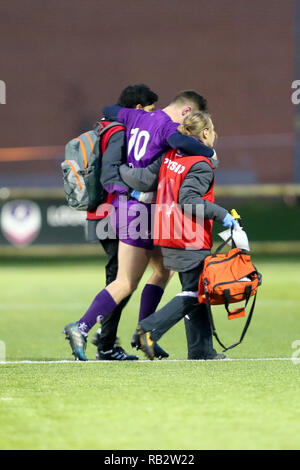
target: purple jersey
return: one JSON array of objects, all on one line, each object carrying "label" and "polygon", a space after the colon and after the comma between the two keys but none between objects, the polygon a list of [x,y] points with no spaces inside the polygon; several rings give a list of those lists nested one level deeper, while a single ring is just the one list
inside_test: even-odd
[{"label": "purple jersey", "polygon": [[174,123],[168,115],[163,111],[159,109],[153,112],[148,112],[136,109],[122,108],[118,114],[118,121],[122,122],[126,127],[127,145],[127,164],[136,168],[148,166],[151,163],[163,152],[169,149],[168,138],[177,132],[178,123]]}]

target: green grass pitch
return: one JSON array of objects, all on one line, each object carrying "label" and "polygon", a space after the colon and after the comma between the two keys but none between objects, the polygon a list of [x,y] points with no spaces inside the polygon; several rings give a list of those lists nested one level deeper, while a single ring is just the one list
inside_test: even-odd
[{"label": "green grass pitch", "polygon": [[[290,360],[225,361],[215,362],[189,361],[163,361],[124,363],[112,362],[66,363],[18,363],[17,361],[56,361],[72,359],[68,345],[61,332],[65,324],[78,319],[96,294],[104,285],[104,261],[100,258],[93,260],[1,260],[0,340],[6,344],[6,360],[15,362],[0,365],[0,449],[96,449],[143,450],[248,449],[300,449],[300,365]],[[263,284],[258,294],[256,310],[244,343],[228,354],[230,359],[254,359],[291,358],[296,351],[291,344],[300,338],[300,257],[254,257],[254,262],[263,274]],[[130,351],[129,341],[136,324],[141,287],[147,279],[146,275],[124,312],[119,333],[123,346]],[[179,322],[159,343],[170,352],[170,359],[186,359],[186,346],[183,322]],[[216,307],[214,315],[218,331],[225,344],[238,339],[244,319],[228,321],[223,307]],[[178,280],[174,277],[167,289],[161,304],[166,302],[180,289]],[[95,359],[95,347],[89,343],[86,353],[90,359]]]}]

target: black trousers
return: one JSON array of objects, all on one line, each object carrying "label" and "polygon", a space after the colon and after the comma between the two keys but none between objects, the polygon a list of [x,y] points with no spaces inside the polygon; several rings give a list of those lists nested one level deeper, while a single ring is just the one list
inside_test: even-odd
[{"label": "black trousers", "polygon": [[[101,346],[104,351],[108,350],[112,348],[116,340],[118,327],[122,311],[128,302],[131,296],[128,296],[120,302],[120,303],[109,315],[104,317],[101,323],[101,327],[100,340]],[[106,275],[106,286],[115,280],[117,276],[118,266],[118,247],[119,243],[118,239],[106,239],[104,240],[99,240],[107,256],[107,263],[105,267]]]},{"label": "black trousers", "polygon": [[151,331],[151,336],[154,341],[158,341],[164,333],[165,333],[180,320],[185,317],[185,325],[188,348],[188,359],[206,359],[214,357],[217,354],[213,347],[212,334],[208,315],[204,304],[198,304],[197,295],[199,277],[203,269],[203,261],[200,265],[190,271],[179,273],[182,288],[182,292],[174,297],[171,301],[162,308],[141,322],[140,325],[145,331]]}]

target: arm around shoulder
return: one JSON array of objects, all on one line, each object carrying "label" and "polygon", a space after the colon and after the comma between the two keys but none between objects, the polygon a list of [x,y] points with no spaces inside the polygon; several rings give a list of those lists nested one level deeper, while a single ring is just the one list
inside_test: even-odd
[{"label": "arm around shoulder", "polygon": [[118,114],[122,107],[118,105],[107,105],[109,106],[105,106],[102,110],[102,112],[105,118],[110,121],[117,121],[118,119]]},{"label": "arm around shoulder", "polygon": [[171,147],[180,151],[188,155],[199,155],[211,158],[215,155],[214,149],[205,145],[201,142],[195,138],[190,136],[184,135],[178,132],[177,132],[168,137],[168,142]]}]

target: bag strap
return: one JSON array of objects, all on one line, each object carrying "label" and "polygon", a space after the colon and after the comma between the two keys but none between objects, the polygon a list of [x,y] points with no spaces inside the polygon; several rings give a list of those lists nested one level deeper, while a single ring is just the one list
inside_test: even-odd
[{"label": "bag strap", "polygon": [[232,241],[232,248],[236,248],[235,241],[234,243],[233,236],[233,230],[231,227],[231,233],[228,239],[227,239],[220,244],[212,255],[214,256],[215,255],[219,253],[226,245],[231,239]]},{"label": "bag strap", "polygon": [[[257,291],[254,297],[249,314],[242,332],[240,339],[237,343],[232,344],[231,346],[227,347],[221,342],[217,334],[212,314],[208,291],[204,288],[206,303],[207,311],[209,319],[212,334],[223,349],[223,353],[239,345],[243,340],[245,336],[251,321],[253,314],[256,301]],[[246,302],[245,307],[246,307],[250,297],[250,293],[246,292]],[[226,309],[229,313],[228,303]],[[226,306],[226,297],[225,299],[225,308]],[[247,288],[251,286],[247,286],[246,289],[248,292]]]},{"label": "bag strap", "polygon": [[226,346],[221,342],[217,334],[217,333],[214,322],[211,309],[211,306],[207,289],[205,287],[204,290],[206,301],[206,307],[209,319],[210,326],[212,335],[216,338],[217,341],[224,350],[225,351],[226,350]]},{"label": "bag strap", "polygon": [[245,289],[245,297],[246,301],[245,303],[245,307],[239,308],[232,311],[229,310],[230,296],[230,289],[225,289],[224,292],[224,298],[225,302],[224,302],[226,310],[229,316],[237,315],[238,314],[244,312],[244,313],[251,295],[251,287],[249,284]]},{"label": "bag strap", "polygon": [[239,343],[240,344],[243,340],[250,324],[254,310],[256,300],[257,292],[256,293],[253,300],[250,311],[243,330],[241,336]]},{"label": "bag strap", "polygon": [[116,121],[111,122],[111,123],[106,126],[103,126],[101,122],[102,121],[98,121],[95,126],[94,131],[97,135],[98,136],[100,136],[113,127],[117,126],[121,126],[124,127],[124,125]]}]

